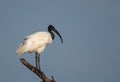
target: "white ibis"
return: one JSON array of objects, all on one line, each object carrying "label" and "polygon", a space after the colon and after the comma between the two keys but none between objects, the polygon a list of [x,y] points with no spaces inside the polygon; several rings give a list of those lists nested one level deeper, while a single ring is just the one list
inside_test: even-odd
[{"label": "white ibis", "polygon": [[59,32],[55,29],[53,25],[49,25],[48,28],[48,32],[37,32],[26,37],[25,37],[24,41],[20,44],[16,52],[18,55],[21,55],[25,53],[25,52],[29,52],[30,53],[35,52],[36,53],[35,57],[36,61],[36,67],[39,71],[40,69],[40,54],[44,51],[45,47],[52,43],[52,40],[54,40],[55,36],[53,32],[54,32],[60,37],[61,41],[62,44],[63,42],[63,40]]}]

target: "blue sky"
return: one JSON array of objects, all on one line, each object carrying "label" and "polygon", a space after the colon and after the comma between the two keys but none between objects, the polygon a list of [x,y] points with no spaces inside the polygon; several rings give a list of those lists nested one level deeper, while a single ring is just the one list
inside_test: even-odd
[{"label": "blue sky", "polygon": [[72,0],[68,1],[62,0],[56,1],[58,0],[0,0],[0,66],[0,82],[19,82],[17,81],[25,82],[40,82],[41,80],[33,73],[23,66],[19,60],[22,57],[29,61],[33,65],[35,65],[34,56],[36,55],[26,53],[22,56],[17,56],[16,54],[16,50],[19,44],[23,41],[24,37],[32,33],[39,31],[47,31],[48,24],[53,24],[56,28],[62,35],[64,42],[62,45],[58,36],[57,36],[51,45],[49,45],[41,55],[41,66],[43,73],[44,71],[49,78],[52,74],[57,82],[76,82],[74,81],[81,82],[120,82],[120,25],[120,0]]}]

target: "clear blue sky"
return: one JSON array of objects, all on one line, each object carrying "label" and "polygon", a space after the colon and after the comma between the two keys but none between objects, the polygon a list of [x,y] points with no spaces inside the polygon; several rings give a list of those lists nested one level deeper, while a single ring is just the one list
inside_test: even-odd
[{"label": "clear blue sky", "polygon": [[44,71],[49,78],[52,74],[57,82],[120,82],[120,0],[58,0],[4,0],[0,0],[0,82],[40,82],[41,80],[33,73],[23,66],[19,60],[22,57],[24,58],[32,64],[35,65],[34,56],[36,55],[27,53],[22,56],[17,56],[16,54],[16,50],[20,42],[22,42],[25,36],[38,31],[47,31],[48,24],[53,24],[56,28],[62,35],[64,42],[62,45],[57,35],[52,44],[47,47],[41,56],[41,66],[43,73]]}]

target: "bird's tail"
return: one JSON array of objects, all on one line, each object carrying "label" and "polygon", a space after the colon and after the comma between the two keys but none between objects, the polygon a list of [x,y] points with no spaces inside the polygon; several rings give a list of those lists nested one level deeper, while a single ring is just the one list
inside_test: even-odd
[{"label": "bird's tail", "polygon": [[25,44],[24,46],[22,42],[16,51],[16,54],[19,55],[21,55],[25,53],[25,48],[26,50],[25,46],[26,48]]}]

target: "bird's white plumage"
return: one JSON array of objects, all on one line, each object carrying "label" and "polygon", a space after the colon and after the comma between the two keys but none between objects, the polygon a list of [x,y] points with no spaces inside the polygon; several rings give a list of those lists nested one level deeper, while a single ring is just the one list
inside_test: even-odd
[{"label": "bird's white plumage", "polygon": [[35,33],[30,35],[26,37],[22,43],[21,43],[16,52],[18,55],[21,55],[26,52],[32,53],[33,52],[41,53],[45,48],[45,47],[51,43],[52,42],[52,38],[49,32],[37,32]]}]

